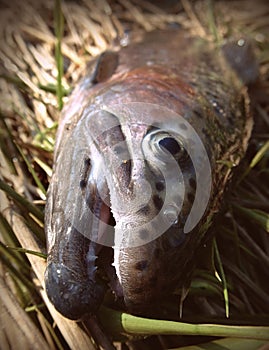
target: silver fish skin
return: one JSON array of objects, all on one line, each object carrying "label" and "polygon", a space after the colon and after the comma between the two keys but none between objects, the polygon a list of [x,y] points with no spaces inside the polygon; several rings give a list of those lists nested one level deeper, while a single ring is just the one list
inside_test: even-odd
[{"label": "silver fish skin", "polygon": [[[53,174],[48,191],[45,224],[48,254],[47,268],[45,277],[47,294],[58,311],[68,318],[78,319],[97,310],[104,297],[106,286],[102,280],[101,271],[116,284],[115,291],[118,297],[122,297],[128,310],[133,313],[144,313],[177,288],[185,287],[188,283],[195,255],[211,224],[214,214],[219,211],[225,189],[233,171],[244,155],[252,129],[252,121],[246,84],[256,79],[258,68],[246,41],[227,43],[222,50],[200,38],[193,37],[182,29],[146,32],[126,47],[104,53],[89,65],[88,72],[74,90],[62,113],[55,148]],[[102,263],[100,256],[104,245],[113,247],[113,261]],[[187,219],[196,213],[193,227]],[[114,228],[110,225],[113,214]],[[248,72],[242,68],[244,61]],[[238,68],[238,59],[243,63]]]}]

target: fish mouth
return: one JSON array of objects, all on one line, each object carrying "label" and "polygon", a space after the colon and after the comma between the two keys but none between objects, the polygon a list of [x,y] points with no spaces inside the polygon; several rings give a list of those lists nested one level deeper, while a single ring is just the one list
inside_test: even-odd
[{"label": "fish mouth", "polygon": [[[58,228],[58,233],[54,244],[49,251],[45,276],[45,283],[47,295],[57,310],[66,317],[73,320],[80,320],[88,314],[95,313],[101,304],[109,286],[117,296],[123,295],[117,278],[115,269],[113,266],[113,251],[112,247],[104,246],[93,240],[87,237],[87,233],[83,233],[77,230],[68,219],[61,222],[61,228]],[[105,233],[104,227],[108,225],[112,229],[115,224],[114,219],[109,207],[99,197],[95,202],[95,219],[93,223],[96,239],[99,235],[101,241]]]}]

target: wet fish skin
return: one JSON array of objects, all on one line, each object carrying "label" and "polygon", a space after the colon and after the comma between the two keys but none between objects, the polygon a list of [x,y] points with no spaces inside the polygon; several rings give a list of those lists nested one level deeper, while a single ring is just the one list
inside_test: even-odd
[{"label": "wet fish skin", "polygon": [[[158,166],[141,162],[126,163],[122,169],[112,169],[115,178],[107,182],[102,173],[100,163],[113,164],[114,154],[107,151],[118,141],[127,142],[126,149],[134,154],[141,151],[143,140],[150,132],[149,122],[152,118],[142,117],[137,112],[127,118],[118,115],[100,114],[89,120],[93,112],[104,108],[108,111],[121,105],[138,102],[155,104],[181,115],[193,126],[205,147],[210,160],[212,183],[209,205],[198,225],[187,235],[182,232],[193,202],[197,184],[193,167],[190,162],[183,165],[186,196],[177,224],[158,238],[140,247],[123,248],[114,253],[114,261],[124,300],[129,310],[134,313],[142,313],[167,294],[187,283],[194,255],[212,221],[213,216],[219,209],[225,187],[233,171],[227,164],[238,165],[245,152],[252,127],[252,120],[246,86],[248,80],[243,83],[226,61],[223,54],[212,45],[199,38],[193,38],[183,30],[148,32],[135,43],[109,55],[109,61],[105,54],[99,59],[91,75],[86,75],[76,88],[63,112],[56,143],[53,175],[49,189],[46,210],[46,230],[48,250],[48,264],[46,274],[46,286],[48,294],[57,309],[67,317],[77,319],[89,312],[95,312],[101,302],[105,291],[97,276],[96,263],[100,247],[91,240],[87,231],[93,229],[94,225],[87,216],[89,205],[79,202],[82,182],[86,187],[86,197],[90,199],[94,208],[100,205],[106,208],[98,196],[99,188],[110,198],[112,211],[116,222],[133,216],[128,206],[119,213],[117,202],[122,203],[122,198],[128,203],[138,183],[146,179],[152,184],[152,195],[144,211],[133,213],[134,221],[140,223],[157,215],[164,199],[164,188],[160,190],[162,179],[157,170]],[[103,126],[102,119],[114,126],[115,119],[128,126],[128,130],[116,127],[95,145],[87,144],[87,139],[82,137],[86,125],[91,127],[92,133],[98,133]],[[154,121],[162,127],[169,123],[165,115],[159,115]],[[81,230],[73,227],[71,218],[80,218]],[[89,158],[92,163],[89,172],[85,176],[85,163]],[[126,135],[127,131],[132,137],[132,143]],[[107,211],[99,209],[98,215]],[[252,80],[256,72],[253,68]]]}]

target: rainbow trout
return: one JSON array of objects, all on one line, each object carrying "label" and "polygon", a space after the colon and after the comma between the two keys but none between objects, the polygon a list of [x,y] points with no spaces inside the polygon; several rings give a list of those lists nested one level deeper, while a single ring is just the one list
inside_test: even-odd
[{"label": "rainbow trout", "polygon": [[128,46],[118,50],[105,52],[89,64],[88,72],[75,89],[63,111],[59,126],[55,149],[53,174],[48,192],[45,221],[48,255],[45,279],[47,294],[57,310],[69,319],[80,319],[83,315],[95,312],[101,304],[108,286],[123,300],[127,310],[133,313],[145,313],[165,296],[186,285],[194,257],[210,226],[214,215],[219,209],[227,182],[230,178],[234,167],[238,165],[246,150],[252,127],[252,122],[246,85],[256,78],[258,69],[248,42],[243,39],[228,43],[220,50],[202,39],[193,37],[182,30],[167,30],[146,33]]}]

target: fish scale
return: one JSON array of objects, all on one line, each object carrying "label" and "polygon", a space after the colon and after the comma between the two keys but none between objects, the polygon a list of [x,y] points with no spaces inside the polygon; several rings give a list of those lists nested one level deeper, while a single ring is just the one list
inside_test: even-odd
[{"label": "fish scale", "polygon": [[[48,252],[48,259],[45,279],[47,293],[57,310],[68,318],[78,319],[97,310],[106,292],[107,287],[103,275],[115,285],[115,295],[122,299],[130,313],[145,314],[161,300],[179,288],[187,289],[193,267],[194,257],[210,226],[215,213],[219,210],[225,188],[234,170],[226,164],[238,165],[246,150],[252,127],[252,122],[246,84],[256,79],[258,69],[247,40],[242,46],[242,40],[228,43],[221,49],[180,29],[157,31],[141,35],[126,47],[104,53],[89,64],[88,72],[74,90],[62,113],[55,147],[53,174],[48,192],[45,222]],[[103,245],[107,245],[113,250],[112,259],[101,260]],[[242,66],[238,70],[237,59],[248,54],[250,58],[241,61],[247,62],[246,75]],[[84,159],[91,159],[86,169]]]}]

